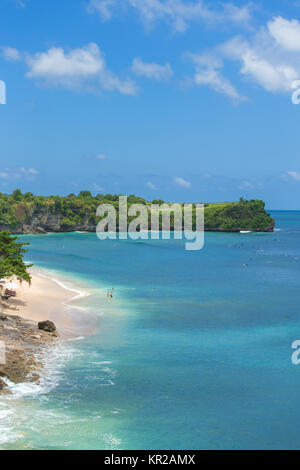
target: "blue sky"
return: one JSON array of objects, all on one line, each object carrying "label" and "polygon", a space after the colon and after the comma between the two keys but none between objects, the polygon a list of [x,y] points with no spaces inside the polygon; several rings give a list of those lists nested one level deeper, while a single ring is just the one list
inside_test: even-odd
[{"label": "blue sky", "polygon": [[72,0],[0,0],[0,80],[5,82],[7,90],[6,105],[0,105],[1,160],[0,165],[0,191],[8,193],[17,187],[38,194],[67,194],[85,189],[94,193],[133,193],[151,199],[161,198],[171,201],[213,201],[236,200],[240,197],[265,199],[269,209],[300,209],[300,159],[298,153],[298,139],[300,128],[300,106],[292,103],[292,95],[300,86],[295,83],[300,77],[300,1],[282,0],[254,2],[214,2],[207,0]]}]

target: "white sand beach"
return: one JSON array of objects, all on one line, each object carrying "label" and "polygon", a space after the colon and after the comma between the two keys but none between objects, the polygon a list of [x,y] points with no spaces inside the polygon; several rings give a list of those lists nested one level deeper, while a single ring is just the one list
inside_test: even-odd
[{"label": "white sand beach", "polygon": [[45,320],[49,320],[55,323],[60,336],[64,338],[73,338],[77,336],[86,336],[93,333],[95,326],[95,318],[73,306],[71,302],[73,298],[78,298],[78,292],[65,288],[56,281],[35,272],[31,272],[32,280],[31,285],[25,282],[19,285],[16,298],[12,298],[4,302],[4,312],[11,315],[17,315],[23,318],[39,322]]}]

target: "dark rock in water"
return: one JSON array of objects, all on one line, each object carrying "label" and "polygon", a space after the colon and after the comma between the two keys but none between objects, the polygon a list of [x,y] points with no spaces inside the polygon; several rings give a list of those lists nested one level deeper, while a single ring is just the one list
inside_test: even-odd
[{"label": "dark rock in water", "polygon": [[39,322],[38,325],[38,329],[41,330],[51,333],[57,332],[56,331],[56,327],[54,323],[48,320],[47,321]]}]

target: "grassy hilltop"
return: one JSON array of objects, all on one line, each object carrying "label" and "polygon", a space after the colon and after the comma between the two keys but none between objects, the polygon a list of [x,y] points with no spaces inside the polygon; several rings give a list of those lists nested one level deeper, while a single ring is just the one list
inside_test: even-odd
[{"label": "grassy hilltop", "polygon": [[[16,190],[10,195],[0,194],[0,230],[5,230],[16,233],[70,232],[75,230],[88,231],[94,231],[99,220],[96,216],[97,206],[107,203],[114,205],[118,215],[119,195],[101,194],[93,197],[89,191],[82,191],[77,195],[71,194],[67,196],[36,196],[31,193],[22,194],[20,190]],[[245,200],[241,198],[239,202],[213,203],[205,203],[205,231],[238,231],[242,230],[265,231],[272,231],[274,227],[274,221],[266,211],[264,202],[260,200]],[[150,210],[151,202],[131,194],[128,198],[128,206],[138,203],[145,204]],[[162,200],[155,200],[151,203],[162,204]],[[135,217],[128,217],[129,223]],[[171,215],[171,227],[173,218]]]}]

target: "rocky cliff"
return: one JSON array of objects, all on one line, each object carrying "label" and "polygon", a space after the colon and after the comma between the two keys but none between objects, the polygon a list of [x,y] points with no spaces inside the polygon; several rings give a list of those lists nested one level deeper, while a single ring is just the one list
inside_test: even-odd
[{"label": "rocky cliff", "polygon": [[[65,197],[57,196],[35,196],[29,192],[24,195],[17,189],[12,195],[5,195],[0,193],[0,231],[5,230],[17,234],[57,232],[71,232],[78,231],[95,232],[97,223],[100,219],[96,217],[97,208],[103,204],[108,204],[115,209],[117,218],[116,224],[118,228],[119,196],[105,195],[98,195],[94,197],[87,191],[82,191],[77,197],[73,194]],[[274,221],[266,211],[264,202],[260,200],[241,200],[237,202],[227,203],[205,203],[205,231],[236,232],[243,230],[260,231],[272,231],[274,227]],[[128,199],[128,208],[134,204],[142,204],[147,207],[150,221],[151,204],[163,204],[161,200],[149,202],[132,194]],[[171,213],[171,230],[175,215]],[[195,226],[195,206],[194,204],[193,220]],[[128,217],[128,222],[132,221],[136,217]],[[184,205],[180,204],[183,211]]]},{"label": "rocky cliff", "polygon": [[0,224],[0,231],[6,230],[18,234],[43,234],[51,232],[88,231],[95,231],[96,227],[95,223],[90,221],[90,214],[87,212],[80,222],[72,224],[65,224],[64,219],[64,215],[58,211],[52,212],[48,207],[35,209],[26,219],[27,220],[22,219],[13,227],[7,224]]}]

